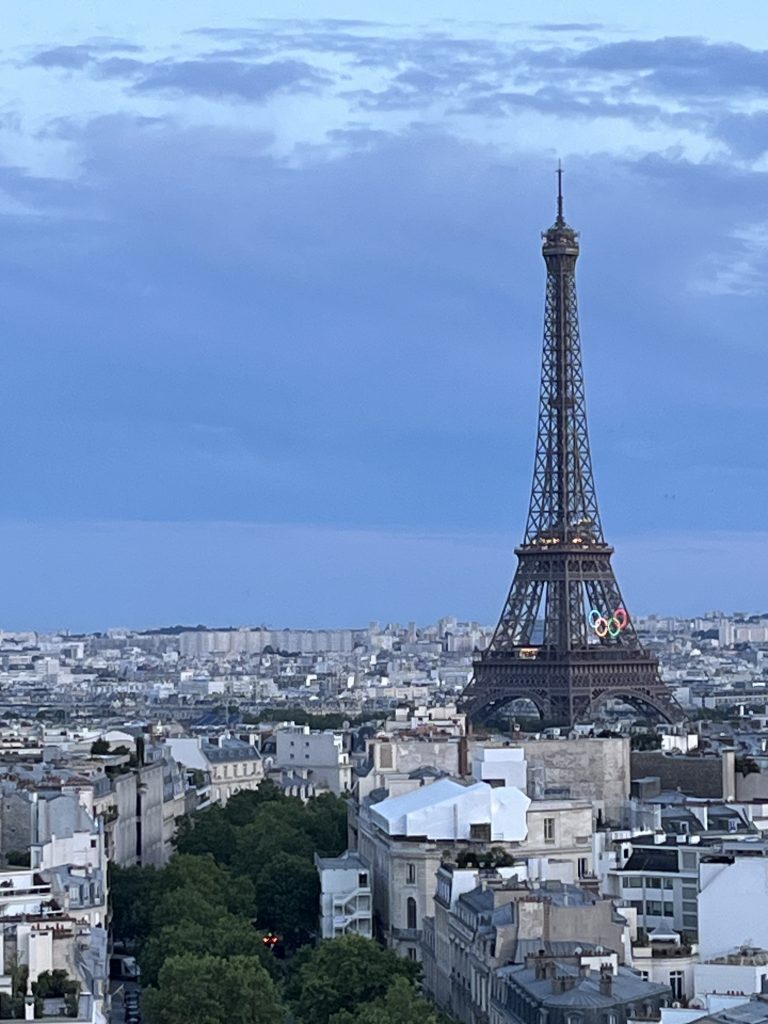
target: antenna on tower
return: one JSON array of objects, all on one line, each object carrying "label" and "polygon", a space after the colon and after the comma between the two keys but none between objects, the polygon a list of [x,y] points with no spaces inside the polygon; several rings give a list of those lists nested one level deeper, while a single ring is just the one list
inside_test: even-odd
[{"label": "antenna on tower", "polygon": [[562,187],[563,171],[561,161],[558,160],[557,176],[558,180],[557,213],[557,221],[558,225],[564,224],[563,205],[563,192]]}]

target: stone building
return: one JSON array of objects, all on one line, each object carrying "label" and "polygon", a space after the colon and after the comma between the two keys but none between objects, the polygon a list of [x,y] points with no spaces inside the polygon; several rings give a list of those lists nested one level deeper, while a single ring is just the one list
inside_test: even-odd
[{"label": "stone building", "polygon": [[433,918],[425,919],[422,943],[425,989],[440,1007],[463,1021],[473,1022],[478,1014],[487,1014],[493,975],[503,965],[525,962],[526,955],[541,950],[563,952],[579,948],[583,956],[609,958],[612,964],[624,963],[630,951],[630,929],[626,920],[615,910],[613,902],[577,887],[556,882],[538,883],[525,879],[525,866],[468,870],[446,862],[438,869]]},{"label": "stone building", "polygon": [[525,865],[526,877],[574,882],[575,878],[592,876],[592,808],[590,802],[561,800],[532,801],[516,786],[495,786],[483,781],[466,784],[443,777],[436,781],[412,780],[410,791],[394,798],[376,790],[357,807],[351,807],[349,818],[350,844],[371,866],[373,885],[374,929],[377,935],[405,956],[419,958],[423,920],[434,915],[435,877],[442,860],[489,853]]},{"label": "stone building", "polygon": [[569,799],[589,800],[604,820],[621,820],[624,804],[630,793],[630,757],[629,740],[625,737],[589,737],[540,739],[527,737],[515,742],[523,749],[528,765],[529,782],[528,793],[535,799],[560,796]]},{"label": "stone building", "polygon": [[668,987],[646,981],[629,968],[602,964],[597,970],[575,950],[572,955],[565,957],[535,954],[528,957],[523,965],[512,965],[500,968],[494,975],[487,1010],[489,1024],[571,1024],[624,1024],[638,1018],[658,1017],[662,1006],[671,1000],[671,993]]}]

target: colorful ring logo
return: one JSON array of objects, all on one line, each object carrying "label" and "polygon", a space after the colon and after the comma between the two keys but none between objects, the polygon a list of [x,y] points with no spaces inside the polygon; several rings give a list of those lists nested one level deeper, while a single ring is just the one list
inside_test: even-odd
[{"label": "colorful ring logo", "polygon": [[617,607],[612,615],[605,615],[595,608],[591,609],[588,618],[590,626],[600,639],[607,637],[616,638],[626,628],[629,622],[629,615],[623,607]]}]

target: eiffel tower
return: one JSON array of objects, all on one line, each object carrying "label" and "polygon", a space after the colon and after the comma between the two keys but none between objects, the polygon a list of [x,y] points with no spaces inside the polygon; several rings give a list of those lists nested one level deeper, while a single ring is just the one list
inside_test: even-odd
[{"label": "eiffel tower", "polygon": [[603,702],[617,697],[643,714],[672,721],[682,714],[660,677],[657,661],[640,644],[610,563],[613,550],[605,541],[596,498],[588,436],[574,268],[579,254],[578,234],[566,223],[563,213],[562,170],[558,169],[557,217],[553,226],[543,234],[543,254],[547,270],[543,355],[537,439],[531,499],[523,542],[516,550],[518,565],[498,626],[486,651],[475,661],[473,678],[462,695],[462,705],[472,722],[483,720],[508,703],[524,698],[534,703],[544,724],[568,727],[593,715]]}]

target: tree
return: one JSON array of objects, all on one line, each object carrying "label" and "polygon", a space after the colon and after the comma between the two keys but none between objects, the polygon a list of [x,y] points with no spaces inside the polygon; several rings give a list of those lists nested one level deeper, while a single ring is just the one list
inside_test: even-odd
[{"label": "tree", "polygon": [[300,857],[312,866],[313,845],[310,839],[302,830],[279,818],[270,821],[269,816],[265,816],[258,821],[239,829],[231,862],[234,872],[253,878],[258,888],[258,880],[266,864],[289,853],[296,857]]},{"label": "tree", "polygon": [[744,777],[750,774],[760,773],[760,768],[757,762],[750,756],[747,755],[735,758],[735,771],[739,773]]},{"label": "tree", "polygon": [[30,867],[30,850],[11,850],[6,855],[5,859],[8,866],[15,867]]},{"label": "tree", "polygon": [[253,821],[258,808],[263,804],[271,802],[280,803],[287,800],[283,790],[270,779],[264,779],[255,790],[243,790],[231,797],[224,810],[224,814],[228,822],[235,826],[244,826]]},{"label": "tree", "polygon": [[280,967],[274,956],[265,948],[261,936],[250,922],[243,918],[225,912],[217,916],[208,916],[201,920],[186,918],[160,928],[151,935],[142,948],[139,958],[143,985],[157,985],[163,965],[169,957],[190,954],[197,956],[210,955],[227,959],[239,956],[255,957],[274,977],[280,973]]},{"label": "tree", "polygon": [[437,1012],[415,991],[414,984],[403,977],[398,977],[392,982],[383,998],[362,1005],[355,1011],[344,1010],[332,1016],[329,1024],[438,1024],[439,1020]]},{"label": "tree", "polygon": [[92,744],[90,750],[91,755],[95,756],[106,755],[110,752],[110,743],[102,738],[97,738]]},{"label": "tree", "polygon": [[412,982],[419,976],[420,968],[417,963],[403,959],[390,950],[384,950],[371,940],[356,936],[345,936],[340,938],[325,941],[308,953],[301,952],[295,959],[287,991],[297,1018],[303,1024],[328,1024],[333,1016],[344,1010],[354,1013],[363,1005],[384,997],[395,978],[402,977]]},{"label": "tree", "polygon": [[174,843],[179,854],[200,855],[211,854],[221,864],[228,864],[234,847],[237,831],[232,825],[224,808],[216,804],[205,811],[196,815],[184,818],[180,824]]},{"label": "tree", "polygon": [[310,801],[306,806],[306,814],[307,828],[312,839],[314,848],[320,856],[327,857],[337,856],[347,848],[347,806],[344,800],[330,793],[325,793]]},{"label": "tree", "polygon": [[237,956],[227,959],[210,955],[202,956],[186,955],[168,957],[159,973],[158,986],[146,989],[143,998],[144,1013],[152,1024],[275,1024],[283,1019],[284,1012],[271,977],[255,957]]},{"label": "tree", "polygon": [[254,897],[253,887],[247,879],[237,876],[226,867],[219,864],[211,854],[199,855],[177,854],[160,874],[161,879],[160,892],[165,894],[181,888],[189,891],[196,890],[199,898],[209,903],[220,905],[232,913],[239,913],[250,917],[253,913]]},{"label": "tree", "polygon": [[152,868],[131,867],[122,868],[109,864],[109,883],[112,912],[112,931],[115,939],[127,943],[142,943],[150,933],[152,928],[152,917],[161,881],[161,873]]},{"label": "tree", "polygon": [[311,862],[302,857],[289,854],[273,858],[263,868],[258,876],[256,884],[257,898],[257,916],[260,927],[274,931],[283,936],[287,946],[293,948],[308,940],[316,930],[319,913],[320,886],[317,871]]}]

